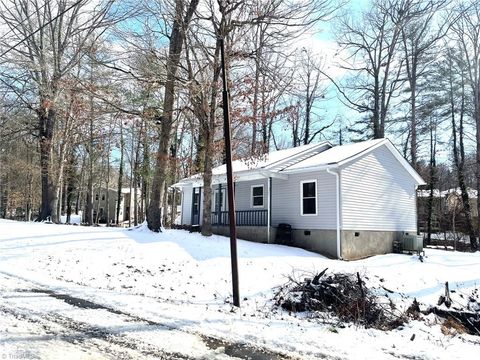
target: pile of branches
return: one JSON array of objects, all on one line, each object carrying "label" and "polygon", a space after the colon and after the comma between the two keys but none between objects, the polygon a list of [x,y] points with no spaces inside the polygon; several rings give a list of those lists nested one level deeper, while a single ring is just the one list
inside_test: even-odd
[{"label": "pile of branches", "polygon": [[290,277],[288,283],[282,286],[275,296],[275,305],[291,312],[327,312],[338,317],[341,321],[354,323],[385,330],[389,330],[402,325],[405,321],[403,316],[394,315],[394,306],[391,302],[387,304],[381,304],[366,286],[359,273],[354,274],[342,273],[333,273],[326,275],[326,269],[312,277],[298,281]]},{"label": "pile of branches", "polygon": [[[445,293],[439,297],[437,306],[432,306],[422,313],[427,315],[432,313],[445,319],[444,327],[453,328],[459,332],[468,333],[472,335],[480,336],[480,310],[479,289],[475,288],[468,297],[468,303],[464,306],[457,301],[453,301],[450,295],[449,283],[445,282]],[[464,297],[464,295],[460,293],[460,297]]]}]

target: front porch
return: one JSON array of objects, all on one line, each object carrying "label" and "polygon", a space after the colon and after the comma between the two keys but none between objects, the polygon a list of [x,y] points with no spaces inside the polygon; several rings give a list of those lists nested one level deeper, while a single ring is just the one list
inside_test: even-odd
[{"label": "front porch", "polygon": [[[243,226],[264,227],[269,225],[268,216],[268,210],[239,210],[235,212],[235,218],[237,226]],[[229,215],[229,211],[216,211],[211,213],[211,222],[212,226],[227,226],[230,224]]]},{"label": "front porch", "polygon": [[[275,243],[277,228],[273,227],[261,226],[249,226],[243,225],[236,228],[237,239],[247,240],[260,243],[266,243],[273,244]],[[230,235],[230,231],[229,226],[221,225],[212,225],[212,232],[215,234],[224,236],[228,237]]]}]

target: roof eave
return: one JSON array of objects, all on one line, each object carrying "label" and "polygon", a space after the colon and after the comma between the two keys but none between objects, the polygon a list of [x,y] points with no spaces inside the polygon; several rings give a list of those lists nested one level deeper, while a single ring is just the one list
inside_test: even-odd
[{"label": "roof eave", "polygon": [[330,169],[334,169],[339,167],[338,163],[333,163],[329,164],[313,166],[308,166],[300,168],[288,169],[282,171],[282,173],[289,174],[303,173],[307,172],[320,171]]},{"label": "roof eave", "polygon": [[376,144],[353,156],[339,162],[337,166],[344,166],[355,160],[360,157],[384,145],[386,145],[389,150],[402,165],[412,177],[415,181],[418,186],[422,185],[426,185],[426,183],[420,175],[416,171],[400,153],[388,138],[386,138]]}]

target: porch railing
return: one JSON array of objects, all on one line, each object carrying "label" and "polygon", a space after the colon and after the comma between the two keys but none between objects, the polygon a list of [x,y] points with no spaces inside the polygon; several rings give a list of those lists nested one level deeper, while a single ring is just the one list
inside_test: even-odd
[{"label": "porch railing", "polygon": [[[267,226],[267,217],[268,215],[267,210],[241,210],[236,212],[236,226]],[[219,212],[212,212],[212,225],[220,226],[229,225],[229,211],[221,211]]]}]

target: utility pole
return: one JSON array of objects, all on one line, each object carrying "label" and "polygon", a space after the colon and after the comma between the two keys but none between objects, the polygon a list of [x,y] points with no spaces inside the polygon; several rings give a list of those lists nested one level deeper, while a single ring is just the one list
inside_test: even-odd
[{"label": "utility pole", "polygon": [[222,80],[223,82],[223,104],[224,126],[225,147],[227,174],[227,186],[229,211],[230,242],[232,275],[233,297],[233,304],[240,308],[239,284],[238,267],[237,252],[236,231],[235,204],[234,196],[231,145],[231,138],[229,112],[229,94],[227,84],[227,75],[225,61],[224,38],[219,38],[221,45]]}]

